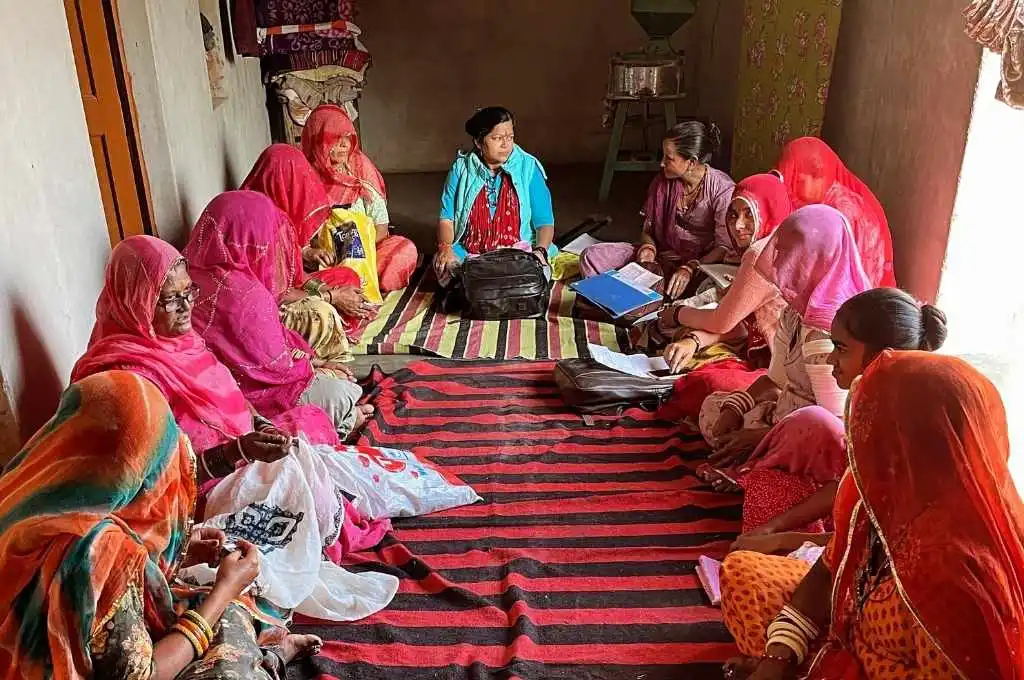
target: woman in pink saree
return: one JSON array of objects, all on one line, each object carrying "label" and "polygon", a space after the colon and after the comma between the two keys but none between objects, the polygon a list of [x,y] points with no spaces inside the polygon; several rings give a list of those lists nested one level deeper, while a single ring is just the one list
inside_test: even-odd
[{"label": "woman in pink saree", "polygon": [[[762,528],[768,521],[788,512],[786,526],[772,526],[773,532],[804,528],[821,531],[820,518],[826,516],[837,481],[845,466],[842,417],[846,392],[838,384],[828,360],[835,347],[830,334],[838,308],[846,301],[871,287],[860,263],[857,248],[845,218],[831,207],[816,205],[797,210],[786,219],[765,246],[755,265],[759,274],[776,286],[787,306],[776,332],[769,371],[745,390],[728,393],[717,392],[706,398],[700,413],[700,429],[714,450],[708,460],[716,468],[702,468],[700,475],[721,489],[744,490],[744,532]],[[789,513],[797,505],[806,510]]]},{"label": "woman in pink saree", "polygon": [[[269,418],[260,414],[246,399],[228,368],[208,349],[202,337],[192,327],[192,311],[199,292],[190,277],[185,259],[172,245],[151,236],[132,236],[114,247],[107,269],[105,285],[97,302],[96,321],[87,352],[77,362],[72,372],[72,383],[109,370],[127,370],[152,382],[169,402],[176,421],[193,446],[206,483],[201,487],[204,494],[238,467],[254,461],[271,462],[289,454],[291,437],[301,436],[313,444],[336,445],[340,443],[334,424],[323,410],[311,404],[294,407]],[[339,551],[346,552],[377,544],[389,525],[385,522],[367,522],[346,502],[346,519]]]},{"label": "woman in pink saree", "polygon": [[232,373],[248,400],[262,413],[273,418],[301,405],[314,405],[324,410],[341,437],[346,437],[361,426],[373,408],[356,406],[362,392],[344,365],[319,360],[303,338],[280,322],[279,301],[294,279],[294,259],[280,253],[291,253],[290,231],[281,225],[288,219],[265,195],[247,191],[226,192],[215,198],[201,216],[184,251],[192,278],[200,289],[193,314],[196,330]]}]

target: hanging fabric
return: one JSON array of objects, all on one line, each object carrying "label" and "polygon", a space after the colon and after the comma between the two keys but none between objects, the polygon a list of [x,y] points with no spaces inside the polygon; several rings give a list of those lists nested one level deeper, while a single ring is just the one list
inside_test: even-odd
[{"label": "hanging fabric", "polygon": [[995,97],[1013,108],[1024,109],[1024,0],[973,0],[964,10],[967,35],[985,47],[1000,55],[1002,59],[1000,84]]}]

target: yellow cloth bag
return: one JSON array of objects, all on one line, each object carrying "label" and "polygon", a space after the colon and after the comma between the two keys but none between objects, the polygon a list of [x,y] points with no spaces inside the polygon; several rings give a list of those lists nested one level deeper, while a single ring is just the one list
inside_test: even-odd
[{"label": "yellow cloth bag", "polygon": [[[351,268],[359,275],[362,285],[362,290],[368,302],[379,305],[383,303],[383,297],[380,290],[377,266],[376,241],[376,226],[368,216],[362,213],[335,207],[330,217],[318,233],[313,245],[330,253],[337,264]],[[345,253],[339,253],[338,249],[343,244],[347,245]]]}]

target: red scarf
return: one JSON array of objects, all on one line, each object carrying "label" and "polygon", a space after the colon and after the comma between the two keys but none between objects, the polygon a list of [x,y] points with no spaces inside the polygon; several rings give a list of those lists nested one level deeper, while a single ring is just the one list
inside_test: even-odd
[{"label": "red scarf", "polygon": [[[893,265],[893,245],[887,219],[883,207],[869,187],[846,167],[838,155],[823,140],[813,137],[804,137],[790,141],[783,149],[775,169],[781,173],[796,209],[812,203],[822,203],[837,209],[846,217],[854,236],[865,272],[874,286],[896,287]],[[810,182],[820,186],[821,195],[809,201],[804,187]]]},{"label": "red scarf", "polygon": [[[361,196],[368,202],[372,200],[374,191],[386,200],[386,190],[382,175],[367,155],[361,150],[358,136],[353,122],[341,107],[334,105],[320,105],[309,116],[302,132],[302,146],[304,154],[319,174],[330,199],[335,205],[351,205]],[[330,151],[342,139],[348,137],[351,142],[351,150],[347,163],[347,171],[338,171],[331,162]]]},{"label": "red scarf", "polygon": [[468,221],[467,230],[463,245],[470,254],[480,254],[490,252],[503,247],[510,247],[519,242],[520,224],[519,201],[509,176],[503,176],[495,212],[493,217],[490,213],[486,186],[481,189],[471,209]]},{"label": "red scarf", "polygon": [[[847,641],[856,619],[856,575],[866,556],[868,526],[873,526],[891,559],[891,567],[906,605],[945,656],[965,677],[1019,680],[1024,677],[1024,509],[1008,470],[1009,444],[1005,410],[995,387],[969,364],[957,358],[922,352],[886,352],[873,362],[851,392],[848,422],[850,475],[845,478],[836,502],[836,537],[828,559],[835,579],[832,638]],[[855,487],[857,498],[850,496],[849,487]]]}]

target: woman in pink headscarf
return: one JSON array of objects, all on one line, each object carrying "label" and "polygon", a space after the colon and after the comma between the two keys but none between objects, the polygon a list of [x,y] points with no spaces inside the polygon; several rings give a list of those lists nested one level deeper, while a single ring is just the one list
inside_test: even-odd
[{"label": "woman in pink headscarf", "polygon": [[[310,114],[303,129],[302,150],[317,172],[332,203],[366,215],[371,218],[376,226],[376,248],[378,275],[382,293],[407,287],[416,266],[418,253],[414,243],[405,237],[389,235],[390,219],[387,207],[387,194],[383,177],[371,159],[362,151],[355,125],[342,107],[334,105],[320,105]],[[326,283],[334,285],[331,275],[324,273]]]},{"label": "woman in pink headscarf", "polygon": [[[759,273],[776,286],[787,305],[775,335],[769,372],[744,391],[711,394],[704,402],[700,416],[700,429],[713,449],[709,462],[698,474],[721,490],[742,488],[744,492],[744,532],[759,528],[769,520],[803,502],[824,486],[833,485],[845,468],[842,418],[846,392],[839,387],[827,359],[834,349],[830,334],[835,313],[845,301],[872,287],[861,265],[854,238],[844,217],[834,209],[820,204],[798,209],[787,218],[765,246],[755,265]],[[813,523],[828,512],[828,502],[813,505],[814,516],[794,515],[794,525],[773,527],[775,531],[793,530]]]},{"label": "woman in pink headscarf", "polygon": [[732,337],[745,338],[746,351],[738,357],[709,363],[689,371],[675,383],[672,397],[659,414],[671,420],[696,420],[704,399],[714,391],[744,389],[760,376],[770,357],[770,347],[785,304],[772,284],[757,272],[756,263],[771,235],[793,210],[784,184],[774,174],[757,174],[736,184],[726,218],[726,223],[732,250],[740,259],[740,265],[732,282],[714,309],[701,309],[684,303],[666,307],[659,318],[659,331],[675,339],[664,349],[664,358],[674,372],[681,372],[690,366],[693,358],[701,349]]},{"label": "woman in pink headscarf", "polygon": [[[106,273],[106,282],[96,307],[96,321],[87,352],[79,359],[72,372],[72,383],[109,370],[127,370],[152,382],[169,402],[176,421],[191,442],[207,482],[201,488],[206,493],[239,466],[254,461],[272,462],[289,454],[292,436],[302,436],[313,444],[338,445],[340,441],[333,422],[324,410],[314,405],[297,406],[264,418],[247,400],[228,368],[208,349],[202,337],[192,327],[193,310],[200,292],[190,276],[185,258],[172,245],[151,236],[132,236],[114,247]],[[388,529],[388,522],[366,522],[348,502],[341,543],[330,551],[334,555],[374,545]]]},{"label": "woman in pink headscarf", "polygon": [[281,323],[278,304],[294,279],[293,261],[279,253],[290,252],[290,230],[281,227],[287,218],[265,195],[247,191],[226,192],[215,198],[200,217],[184,252],[191,274],[200,291],[193,314],[196,330],[233,374],[247,399],[262,413],[274,417],[305,403],[323,408],[341,437],[346,437],[360,426],[373,408],[356,406],[362,392],[345,366],[317,359],[304,339]]},{"label": "woman in pink headscarf", "polygon": [[776,167],[789,191],[794,207],[798,208],[813,204],[823,204],[835,208],[845,216],[853,234],[864,270],[873,286],[895,287],[893,244],[887,220],[883,207],[869,187],[846,167],[836,152],[821,139],[814,137],[804,137],[790,141],[783,149]]}]

